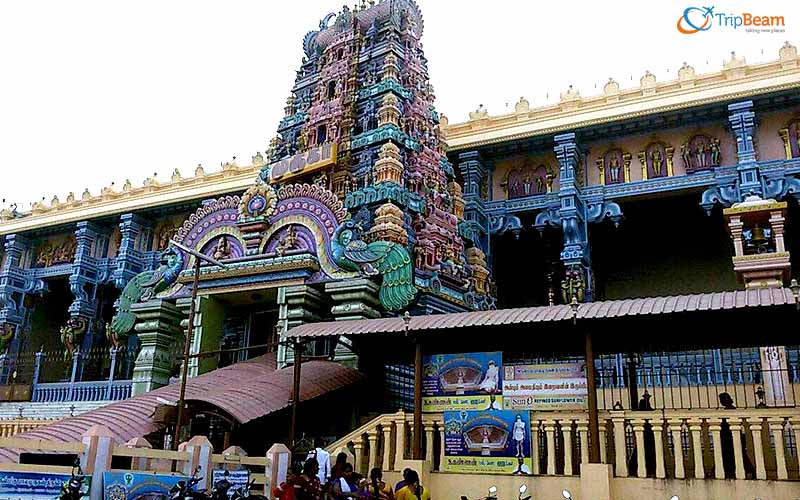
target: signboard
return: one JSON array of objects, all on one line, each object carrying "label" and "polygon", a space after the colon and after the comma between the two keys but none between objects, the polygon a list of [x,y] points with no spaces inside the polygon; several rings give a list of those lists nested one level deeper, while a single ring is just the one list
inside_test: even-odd
[{"label": "signboard", "polygon": [[587,383],[583,363],[560,363],[558,364],[542,364],[505,366],[504,370],[503,391],[503,408],[513,410],[574,410],[587,408]]},{"label": "signboard", "polygon": [[112,471],[104,473],[104,500],[160,500],[167,497],[169,491],[178,481],[190,479],[185,476],[179,475],[158,474],[143,472]]},{"label": "signboard", "polygon": [[[52,500],[60,496],[62,486],[70,480],[71,476],[67,474],[59,474],[28,472],[8,472],[0,471],[0,499],[7,500]],[[85,477],[83,492],[88,496],[91,479],[90,475]]]},{"label": "signboard", "polygon": [[423,363],[423,376],[422,387],[424,412],[439,412],[447,410],[485,410],[491,408],[502,409],[502,352],[490,352],[488,353],[450,354],[425,356]]},{"label": "signboard", "polygon": [[319,146],[313,147],[308,150],[283,159],[270,165],[268,182],[275,182],[284,180],[302,174],[306,174],[324,167],[335,164],[337,156],[337,145],[334,143],[326,143]]},{"label": "signboard", "polygon": [[444,411],[444,418],[444,461],[442,471],[493,474],[530,474],[532,469],[529,412],[525,411],[491,410],[493,411]]},{"label": "signboard", "polygon": [[214,469],[212,477],[212,488],[216,483],[224,478],[232,484],[232,485],[228,491],[228,497],[231,497],[236,490],[247,485],[250,479],[250,474],[248,470],[240,470],[230,471],[222,469]]}]

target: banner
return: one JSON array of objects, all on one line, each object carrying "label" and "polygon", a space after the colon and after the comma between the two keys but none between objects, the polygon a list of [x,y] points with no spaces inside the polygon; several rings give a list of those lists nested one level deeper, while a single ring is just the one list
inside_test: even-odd
[{"label": "banner", "polygon": [[513,410],[574,410],[587,408],[587,383],[583,363],[561,363],[555,364],[514,365],[504,367],[503,394],[503,408]]},{"label": "banner", "polygon": [[502,352],[490,352],[488,353],[450,354],[424,356],[423,376],[422,387],[424,412],[439,412],[447,410],[486,410],[491,408],[502,409]]},{"label": "banner", "polygon": [[112,471],[104,473],[104,500],[159,500],[166,498],[170,489],[181,480],[188,481],[187,476],[140,472]]},{"label": "banner", "polygon": [[[7,500],[52,500],[60,496],[62,486],[70,480],[71,476],[67,474],[59,474],[28,472],[8,472],[0,471],[0,499]],[[84,480],[84,486],[82,490],[88,498],[91,480],[91,476],[86,476]]]},{"label": "banner", "polygon": [[443,471],[492,474],[530,474],[532,469],[529,413],[525,411],[492,410],[488,411],[444,411],[445,445]]},{"label": "banner", "polygon": [[213,469],[212,483],[212,487],[225,477],[232,485],[228,491],[228,497],[232,496],[235,490],[247,485],[250,479],[250,472],[247,470],[240,470],[230,471],[222,469]]}]

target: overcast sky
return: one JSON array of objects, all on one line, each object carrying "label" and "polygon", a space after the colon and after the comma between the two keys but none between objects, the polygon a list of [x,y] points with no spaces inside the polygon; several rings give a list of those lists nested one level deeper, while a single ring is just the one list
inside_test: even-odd
[{"label": "overcast sky", "polygon": [[[113,181],[120,187],[129,178],[136,186],[155,172],[166,181],[176,167],[189,176],[199,162],[211,171],[235,155],[243,166],[256,151],[264,151],[275,131],[302,55],[302,39],[327,12],[340,10],[341,0],[234,0],[228,1],[178,0],[3,0],[0,4],[0,198],[18,202],[20,209],[29,209],[31,202],[74,191],[78,198],[87,186],[94,195]],[[750,63],[777,59],[778,49],[787,39],[800,46],[800,3],[768,0],[716,4],[715,12],[784,15],[785,33],[747,33],[743,30],[714,29],[695,35],[680,35],[675,22],[690,3],[676,0],[584,2],[513,0],[418,0],[425,20],[423,42],[439,110],[454,122],[466,120],[467,113],[483,103],[492,115],[507,112],[522,95],[535,107],[552,101],[571,84],[585,96],[599,93],[611,75],[624,87],[634,86],[647,69],[661,81],[676,78],[676,71],[685,60],[699,72],[717,71],[733,49]]]}]

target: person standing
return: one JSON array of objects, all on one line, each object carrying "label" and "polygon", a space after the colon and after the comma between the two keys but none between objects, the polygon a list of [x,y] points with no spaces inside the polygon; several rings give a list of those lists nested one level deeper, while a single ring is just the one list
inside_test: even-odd
[{"label": "person standing", "polygon": [[315,448],[309,451],[307,458],[316,458],[319,467],[318,476],[321,485],[325,485],[331,477],[331,472],[330,453],[323,448],[324,444],[321,438],[315,438],[314,443]]}]

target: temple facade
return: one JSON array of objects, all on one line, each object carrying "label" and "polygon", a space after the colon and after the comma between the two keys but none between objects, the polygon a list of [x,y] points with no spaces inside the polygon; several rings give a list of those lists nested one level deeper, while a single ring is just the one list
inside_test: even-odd
[{"label": "temple facade", "polygon": [[[481,106],[464,123],[452,123],[436,111],[422,46],[423,18],[413,0],[384,1],[328,15],[303,38],[304,55],[275,137],[243,167],[234,159],[212,172],[199,165],[190,177],[157,178],[34,204],[32,211],[0,211],[0,401],[0,417],[64,418],[169,385],[179,373],[184,338],[191,333],[191,357],[188,374],[193,377],[264,354],[275,356],[277,369],[293,364],[301,338],[304,357],[324,357],[362,371],[380,397],[358,408],[356,418],[385,414],[332,445],[354,452],[359,468],[375,465],[398,471],[411,452],[404,447],[416,424],[432,471],[444,463],[442,414],[412,422],[396,409],[414,410],[414,358],[408,346],[397,340],[403,333],[442,331],[424,344],[425,353],[502,350],[505,364],[583,360],[583,348],[569,324],[604,334],[595,359],[601,428],[600,455],[614,477],[779,479],[798,478],[800,346],[773,318],[791,321],[800,288],[792,278],[800,257],[800,57],[788,41],[771,62],[750,65],[734,53],[719,72],[700,74],[684,63],[674,79],[661,82],[648,71],[632,89],[610,79],[600,95],[585,97],[570,87],[555,104],[537,107],[521,97],[512,112],[495,116]],[[537,419],[535,474],[584,477],[578,463],[590,463],[585,417],[541,415]],[[733,473],[723,468],[718,423],[707,412],[721,408],[716,396],[723,392],[753,411],[726,425],[749,437]],[[195,259],[181,245],[219,262],[200,265],[195,331],[187,332]],[[644,436],[655,429],[673,455],[645,460]],[[652,408],[689,413],[659,420],[626,414]],[[761,435],[775,450],[764,462]],[[751,475],[743,455],[756,464]],[[629,494],[636,488],[618,483]]]}]

